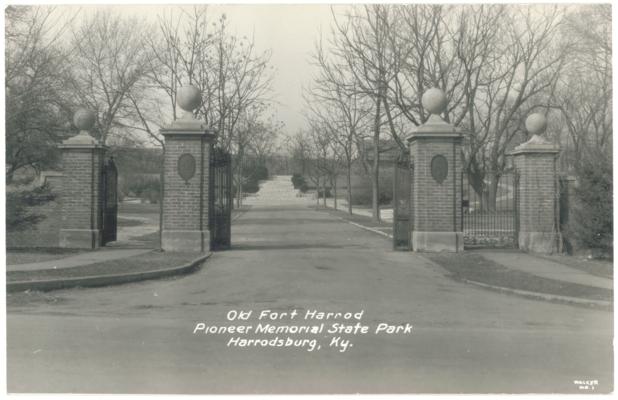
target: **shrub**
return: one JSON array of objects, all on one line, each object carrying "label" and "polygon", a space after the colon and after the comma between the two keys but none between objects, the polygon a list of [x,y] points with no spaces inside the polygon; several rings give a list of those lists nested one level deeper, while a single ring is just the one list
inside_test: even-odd
[{"label": "shrub", "polygon": [[250,179],[243,183],[242,188],[243,193],[257,193],[259,190],[259,184],[257,180],[255,179]]},{"label": "shrub", "polygon": [[151,203],[157,203],[160,197],[161,185],[159,176],[152,174],[129,174],[123,178],[119,184],[119,193],[121,193],[121,197],[128,195],[138,197],[143,201],[147,201]]},{"label": "shrub", "polygon": [[292,176],[292,182],[295,189],[298,189],[302,187],[304,183],[305,187],[306,186],[306,182],[304,178],[301,174],[295,173]]},{"label": "shrub", "polygon": [[575,239],[576,243],[589,249],[596,250],[610,256],[613,251],[613,228],[612,205],[612,165],[608,161],[588,160],[580,165],[577,172],[579,184],[574,190],[576,203],[573,209],[573,218],[569,225],[567,233],[571,238]]},{"label": "shrub", "polygon": [[268,169],[266,166],[254,163],[248,163],[242,167],[242,175],[245,179],[256,180],[256,181],[268,179],[269,175]]},{"label": "shrub", "polygon": [[269,172],[266,166],[261,165],[257,165],[259,166],[256,166],[253,172],[253,174],[256,180],[265,180],[269,178]]},{"label": "shrub", "polygon": [[[372,187],[370,179],[362,180],[362,185],[352,188],[352,205],[371,206],[372,202]],[[386,176],[381,178],[379,184],[378,201],[379,205],[386,205],[392,203],[392,177]]]},{"label": "shrub", "polygon": [[302,193],[306,193],[307,192],[309,188],[306,182],[303,181],[298,188]]},{"label": "shrub", "polygon": [[55,199],[55,195],[51,191],[49,185],[44,185],[35,189],[27,190],[23,190],[7,191],[6,196],[6,227],[8,231],[18,231],[25,230],[34,226],[42,220],[44,216],[35,213],[31,207],[39,206]]},{"label": "shrub", "polygon": [[[327,198],[332,198],[331,188],[327,188],[325,189],[320,189],[318,192],[319,197],[322,198],[326,197]],[[326,193],[326,196],[324,196],[324,193]]]}]

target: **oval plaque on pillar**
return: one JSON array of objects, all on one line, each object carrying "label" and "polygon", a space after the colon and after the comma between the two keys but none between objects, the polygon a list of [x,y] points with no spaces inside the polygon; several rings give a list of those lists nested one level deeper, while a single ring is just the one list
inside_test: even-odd
[{"label": "oval plaque on pillar", "polygon": [[188,185],[188,181],[195,175],[196,167],[196,162],[194,157],[191,154],[185,153],[179,157],[177,166],[179,175]]},{"label": "oval plaque on pillar", "polygon": [[448,162],[446,158],[442,155],[437,155],[432,158],[431,163],[431,174],[434,180],[440,184],[445,180],[448,174]]}]

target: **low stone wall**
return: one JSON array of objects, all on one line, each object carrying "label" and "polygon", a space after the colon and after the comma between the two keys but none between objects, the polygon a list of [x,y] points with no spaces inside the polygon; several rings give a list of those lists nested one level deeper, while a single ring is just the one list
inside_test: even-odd
[{"label": "low stone wall", "polygon": [[41,178],[33,185],[41,185],[48,183],[53,193],[57,195],[56,199],[40,206],[36,206],[31,209],[34,214],[43,216],[43,218],[35,227],[21,231],[6,231],[6,244],[7,248],[39,247],[59,247],[59,234],[61,223],[61,211],[60,194],[62,179],[62,173],[53,171],[41,173]]}]

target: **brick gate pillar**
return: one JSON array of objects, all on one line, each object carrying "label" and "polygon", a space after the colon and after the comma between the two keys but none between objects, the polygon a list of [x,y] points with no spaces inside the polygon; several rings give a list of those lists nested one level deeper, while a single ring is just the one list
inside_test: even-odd
[{"label": "brick gate pillar", "polygon": [[556,164],[559,147],[549,142],[540,136],[545,131],[547,124],[546,118],[541,114],[531,114],[526,120],[525,124],[527,130],[532,136],[528,141],[518,146],[511,153],[514,158],[514,165],[519,177],[519,182],[517,195],[518,201],[517,211],[519,224],[518,233],[518,240],[519,248],[527,252],[544,253],[551,254],[557,250],[559,236],[557,223],[558,211],[558,193]]},{"label": "brick gate pillar", "polygon": [[180,251],[205,252],[210,250],[210,234],[208,228],[209,165],[210,153],[210,146],[215,137],[214,133],[205,127],[204,123],[195,119],[192,112],[201,105],[201,93],[196,87],[188,86],[179,89],[177,96],[177,103],[184,111],[184,115],[175,121],[168,127],[160,130],[165,139],[162,230],[162,249],[166,251]]},{"label": "brick gate pillar", "polygon": [[80,130],[79,134],[64,141],[59,147],[62,151],[62,160],[63,176],[61,188],[62,215],[59,236],[59,246],[67,248],[79,248],[94,249],[102,246],[102,213],[103,197],[101,181],[104,159],[107,148],[89,134],[89,131],[95,123],[95,113],[85,109],[80,109],[75,114],[73,120],[75,126]]},{"label": "brick gate pillar", "polygon": [[444,91],[433,87],[422,95],[422,106],[431,113],[426,123],[418,127],[408,138],[411,163],[413,167],[411,190],[411,201],[413,213],[412,240],[412,250],[417,251],[435,252],[442,251],[457,252],[463,250],[463,235],[461,221],[461,183],[463,134],[455,127],[442,119],[439,114],[446,110],[447,100]]}]

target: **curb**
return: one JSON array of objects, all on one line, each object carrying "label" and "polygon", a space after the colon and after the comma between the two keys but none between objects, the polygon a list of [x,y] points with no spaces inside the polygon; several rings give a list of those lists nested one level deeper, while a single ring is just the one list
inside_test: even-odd
[{"label": "curb", "polygon": [[391,235],[373,228],[367,227],[363,225],[356,223],[341,217],[336,217],[352,225],[360,228],[380,235],[391,239],[394,237]]},{"label": "curb", "polygon": [[[333,216],[347,223],[360,228],[380,235],[384,237],[392,239],[393,237],[392,235],[381,231],[352,221],[340,216],[335,215]],[[324,208],[326,210],[339,211],[327,206],[328,207]],[[354,214],[357,215],[359,214]]]},{"label": "curb", "polygon": [[519,296],[533,299],[554,302],[591,307],[611,309],[613,304],[612,302],[608,301],[587,299],[575,297],[557,295],[534,292],[491,285],[475,281],[461,278],[460,281],[473,285],[502,293],[514,294]]},{"label": "curb", "polygon": [[79,287],[97,287],[156,279],[193,272],[201,267],[201,264],[211,256],[212,252],[199,257],[185,265],[171,268],[114,275],[98,275],[86,277],[71,278],[36,281],[27,281],[7,282],[6,292],[16,292],[29,290],[46,291]]}]

